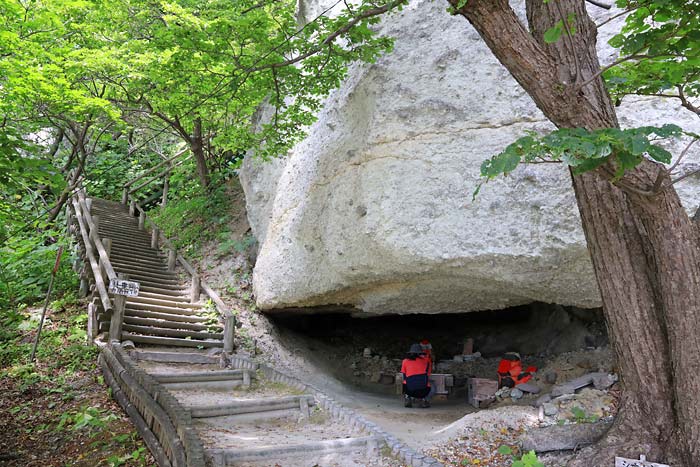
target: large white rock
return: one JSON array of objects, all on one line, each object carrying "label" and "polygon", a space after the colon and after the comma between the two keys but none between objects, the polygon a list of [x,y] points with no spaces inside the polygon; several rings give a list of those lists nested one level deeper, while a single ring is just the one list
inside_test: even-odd
[{"label": "large white rock", "polygon": [[[528,130],[547,130],[551,126],[506,70],[495,59],[473,28],[464,20],[445,13],[446,2],[419,0],[384,22],[383,32],[396,38],[395,50],[373,65],[353,67],[343,86],[330,97],[308,136],[285,158],[268,163],[248,159],[241,174],[251,226],[260,246],[253,282],[258,305],[263,309],[341,304],[352,306],[365,313],[441,313],[503,308],[538,301],[585,307],[601,305],[568,173],[561,167],[552,165],[522,166],[510,176],[485,185],[474,202],[471,195],[479,181],[479,164]],[[693,117],[670,101],[636,99],[619,109],[623,126],[672,122],[698,127]],[[681,190],[690,208],[698,205],[693,187]],[[613,51],[608,48],[600,50],[604,60],[611,60]],[[306,5],[304,16],[321,10],[318,6]]]}]

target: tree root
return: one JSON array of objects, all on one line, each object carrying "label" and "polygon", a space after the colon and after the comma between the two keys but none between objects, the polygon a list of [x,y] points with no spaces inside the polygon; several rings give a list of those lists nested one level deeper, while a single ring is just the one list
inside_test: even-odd
[{"label": "tree root", "polygon": [[[582,449],[577,454],[567,465],[567,467],[609,467],[614,465],[615,456],[638,459],[640,454],[646,455],[648,460],[660,462],[669,463],[669,446],[654,433],[650,433],[639,426],[635,426],[623,421],[616,422],[613,426],[600,441],[595,444]],[[674,462],[674,466],[682,467]]]}]

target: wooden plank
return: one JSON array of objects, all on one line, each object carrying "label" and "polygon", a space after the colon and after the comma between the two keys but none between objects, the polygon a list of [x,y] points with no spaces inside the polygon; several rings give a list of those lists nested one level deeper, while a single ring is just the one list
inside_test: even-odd
[{"label": "wooden plank", "polygon": [[214,333],[203,331],[198,331],[190,329],[178,329],[170,327],[162,327],[146,326],[130,324],[123,324],[122,326],[124,330],[133,333],[138,333],[146,335],[151,335],[169,337],[178,337],[196,339],[223,339],[223,334],[219,333]]},{"label": "wooden plank", "polygon": [[124,188],[128,188],[132,185],[137,181],[152,173],[160,168],[176,159],[186,153],[190,148],[185,148],[170,158],[163,161],[152,168],[144,172],[144,173],[128,182],[124,186]]},{"label": "wooden plank", "polygon": [[104,359],[100,359],[103,373],[105,381],[112,390],[112,395],[129,416],[157,463],[161,467],[173,467],[166,455],[163,448],[155,435],[148,426],[146,422],[135,407],[129,402],[122,392],[107,364]]},{"label": "wooden plank", "polygon": [[[192,156],[191,155],[174,164],[170,167],[158,174],[150,178],[134,188],[130,188],[128,194],[131,195],[135,193],[141,189],[159,179],[166,173],[172,170],[172,169],[181,165],[185,162],[189,160]],[[139,179],[135,179],[130,182],[132,184]],[[139,177],[143,179],[143,176]]]},{"label": "wooden plank", "polygon": [[223,347],[223,342],[219,341],[189,340],[189,339],[174,338],[151,336],[146,336],[124,332],[122,334],[122,339],[137,342],[156,345],[169,346],[194,347]]},{"label": "wooden plank", "polygon": [[313,395],[301,395],[299,396],[273,397],[250,400],[241,400],[228,404],[205,405],[188,407],[190,410],[193,418],[201,418],[242,414],[289,409],[294,408],[304,410],[301,406],[305,406],[307,413],[309,405],[313,405],[314,399]]},{"label": "wooden plank", "polygon": [[97,226],[93,223],[86,204],[82,191],[78,191],[78,202],[83,214],[84,221],[89,229],[89,234],[88,238],[92,239],[99,256],[100,261],[102,262],[108,276],[109,280],[111,280],[117,277],[115,272],[112,267],[109,259],[109,255],[100,240]]},{"label": "wooden plank", "polygon": [[164,374],[166,373],[154,374],[152,375],[158,382],[163,383],[189,382],[212,381],[242,380],[245,372],[249,370],[220,370],[218,371],[186,372]]},{"label": "wooden plank", "polygon": [[214,465],[231,465],[237,463],[248,461],[258,461],[270,459],[284,459],[286,456],[295,455],[307,456],[311,454],[339,453],[355,451],[367,448],[370,443],[379,444],[383,442],[382,438],[375,436],[366,436],[368,437],[348,438],[325,440],[301,444],[282,446],[247,449],[208,449],[207,454],[213,459],[223,459],[224,464],[216,463]]},{"label": "wooden plank", "polygon": [[99,265],[95,256],[93,248],[90,240],[88,237],[87,230],[80,210],[80,206],[78,202],[74,200],[72,204],[73,204],[75,216],[78,221],[83,242],[87,258],[93,273],[96,288],[103,306],[103,310],[107,311],[111,313],[112,307],[104,281],[100,272]]},{"label": "wooden plank", "polygon": [[180,363],[205,364],[218,364],[220,358],[203,354],[199,354],[183,352],[161,352],[137,350],[139,351],[133,351],[129,354],[135,359],[138,360],[159,362]]},{"label": "wooden plank", "polygon": [[[135,405],[139,406],[139,412],[146,418],[157,419],[164,433],[158,437],[162,445],[163,444],[171,443],[177,446],[178,435],[173,422],[160,404],[154,400],[148,392],[140,385],[136,379],[107,347],[103,352],[103,356],[112,369],[114,375],[119,387],[130,392],[130,399]],[[184,449],[172,449],[172,455],[170,459],[174,467],[185,467],[186,463]]]}]

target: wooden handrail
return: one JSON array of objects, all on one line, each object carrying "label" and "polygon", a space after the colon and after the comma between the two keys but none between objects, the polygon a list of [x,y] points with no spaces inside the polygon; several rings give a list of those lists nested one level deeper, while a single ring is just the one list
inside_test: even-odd
[{"label": "wooden handrail", "polygon": [[117,278],[117,275],[114,270],[109,259],[109,255],[104,247],[98,234],[98,230],[93,221],[86,204],[84,193],[79,190],[78,195],[79,205],[83,214],[89,230],[88,238],[91,238],[96,248],[101,262],[110,281]]},{"label": "wooden handrail", "polygon": [[[174,168],[182,164],[191,158],[193,156],[188,156],[160,173],[144,182],[136,187],[128,191],[129,195],[134,193],[146,186],[161,178],[161,177]],[[123,188],[128,189],[126,186]]]},{"label": "wooden handrail", "polygon": [[[233,335],[235,324],[235,317],[215,291],[200,279],[200,286],[202,291],[212,300],[220,314],[224,320],[224,351],[229,352],[233,352]],[[153,228],[159,228],[147,215],[145,211],[133,197],[129,194],[127,201],[132,203],[135,209],[144,219],[144,226],[147,222]],[[177,253],[176,261],[181,264],[191,277],[200,276],[195,268],[181,255]],[[162,233],[162,229],[159,229],[163,244],[174,251],[175,249],[171,241]]]},{"label": "wooden handrail", "polygon": [[166,164],[176,159],[181,156],[189,150],[189,148],[185,148],[170,158],[165,160],[143,173],[139,176],[135,178],[123,185],[123,188],[128,188],[137,181],[148,175]]},{"label": "wooden handrail", "polygon": [[108,313],[112,313],[112,305],[102,275],[101,269],[95,256],[93,248],[81,210],[79,202],[75,198],[72,202],[75,216],[78,222],[81,235],[85,247],[86,255],[92,269],[96,288],[104,309]]}]

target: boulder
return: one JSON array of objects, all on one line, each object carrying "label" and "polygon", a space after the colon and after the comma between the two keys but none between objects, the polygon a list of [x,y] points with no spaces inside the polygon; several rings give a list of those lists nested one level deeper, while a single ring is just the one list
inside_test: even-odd
[{"label": "boulder", "polygon": [[[425,0],[413,0],[403,11],[385,18],[380,31],[396,38],[394,50],[373,64],[353,66],[343,84],[327,100],[308,136],[283,158],[268,162],[247,157],[240,175],[245,192],[250,225],[260,245],[252,282],[258,306],[264,310],[335,305],[346,306],[361,314],[446,313],[505,308],[537,301],[586,308],[601,305],[568,172],[557,164],[522,166],[508,176],[486,184],[474,201],[471,195],[480,182],[479,166],[486,159],[529,130],[546,131],[553,128],[532,101],[494,57],[468,21],[448,14],[444,3]],[[700,133],[700,123],[671,99],[627,98],[618,110],[623,126],[674,122]],[[692,176],[679,189],[688,209],[698,206],[697,183]],[[300,17],[312,17],[319,4],[301,0]],[[613,50],[600,39],[602,60],[613,60]],[[619,24],[620,18],[602,28],[601,34],[609,36]],[[692,161],[700,147],[686,158]],[[671,149],[678,154],[681,143]]]},{"label": "boulder", "polygon": [[596,442],[610,429],[612,422],[607,420],[594,423],[571,424],[562,426],[556,425],[540,428],[534,428],[528,431],[521,436],[522,450],[525,452],[532,450],[538,453],[543,452],[578,449]]}]

